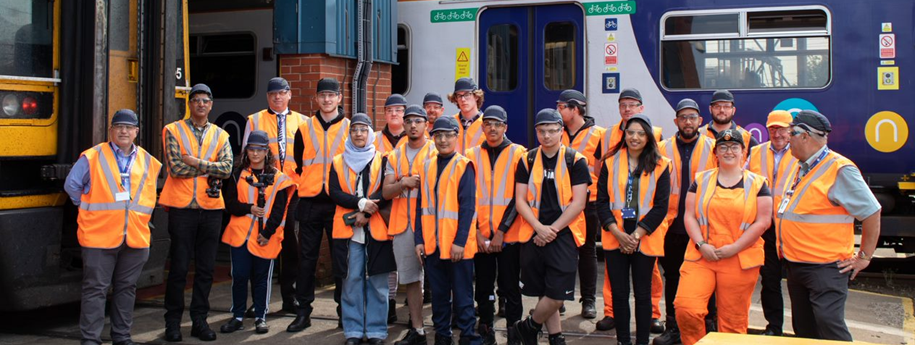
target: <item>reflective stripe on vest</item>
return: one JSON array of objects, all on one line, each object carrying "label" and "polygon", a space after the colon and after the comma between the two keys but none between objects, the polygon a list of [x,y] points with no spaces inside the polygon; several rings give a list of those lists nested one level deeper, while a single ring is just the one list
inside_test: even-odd
[{"label": "reflective stripe on vest", "polygon": [[[792,170],[796,170],[798,162],[796,158],[792,155],[790,149],[786,150],[779,162],[778,167],[770,167],[774,162],[775,153],[771,150],[771,141],[751,148],[749,162],[749,169],[755,173],[759,174],[766,177],[770,183],[773,197],[773,212],[777,211],[777,207],[780,203],[785,191],[788,176]],[[778,169],[777,182],[773,179],[773,172]]]},{"label": "reflective stripe on vest", "polygon": [[[597,162],[596,151],[601,149],[600,144],[601,138],[606,130],[597,126],[592,126],[584,133],[578,132],[572,141],[567,131],[563,131],[562,140],[563,145],[572,147],[578,152],[582,154],[588,161],[588,167],[592,181],[598,180],[598,169],[600,162]],[[588,186],[589,192],[589,202],[596,202],[597,192],[596,182]]]},{"label": "reflective stripe on vest", "polygon": [[[477,212],[482,215],[479,219],[480,230],[483,236],[491,239],[499,227],[506,208],[514,197],[514,172],[517,166],[517,161],[523,153],[523,148],[516,144],[511,144],[503,149],[496,158],[494,168],[490,161],[489,150],[483,150],[481,145],[468,150],[467,157],[475,163],[477,179],[476,188],[477,188],[476,197]],[[514,239],[509,242],[517,242],[516,237]],[[518,236],[515,232],[512,237]],[[513,223],[512,228],[516,228]],[[510,235],[506,233],[506,238]]]},{"label": "reflective stripe on vest", "polygon": [[[343,142],[346,140],[350,122],[345,118],[338,123],[331,125],[326,133],[319,121],[313,117],[309,117],[300,125],[299,130],[304,140],[301,174],[299,176],[298,185],[300,197],[313,197],[319,194],[322,189],[326,189],[329,169],[335,155],[343,153]],[[329,142],[327,133],[334,133],[333,139]],[[318,132],[321,132],[321,139],[318,138]],[[322,169],[319,175],[317,169]],[[319,181],[316,176],[322,176]]]},{"label": "reflective stripe on vest", "polygon": [[405,134],[400,138],[396,144],[390,142],[386,136],[385,136],[383,131],[375,131],[375,139],[373,144],[376,148],[376,152],[382,153],[382,156],[386,156],[394,149],[406,144],[408,138]]},{"label": "reflective stripe on vest", "polygon": [[[455,152],[455,154],[443,169],[440,176],[436,176],[438,169],[438,159],[434,157],[426,161],[422,178],[422,192],[421,216],[425,255],[431,255],[438,249],[441,259],[451,259],[451,247],[458,230],[460,207],[458,198],[460,181],[470,162],[467,158]],[[474,208],[467,239],[464,245],[463,259],[472,259],[477,251],[476,239],[477,225],[477,214]]]},{"label": "reflective stripe on vest", "polygon": [[[266,259],[275,259],[281,250],[287,213],[284,208],[282,220],[274,233],[269,239],[266,245],[260,246],[256,240],[260,234],[257,229],[257,217],[250,213],[243,216],[231,216],[230,221],[226,228],[221,241],[226,244],[237,248],[246,243],[248,251],[255,256]],[[287,207],[294,191],[294,183],[290,177],[280,172],[276,172],[274,184],[266,187],[265,194],[266,198],[264,208],[265,214],[264,218],[265,222],[271,216],[278,191],[288,189],[287,198]],[[256,188],[247,183],[246,177],[251,175],[251,171],[247,169],[242,171],[238,178],[237,185],[238,202],[257,205],[258,192]]]},{"label": "reflective stripe on vest", "polygon": [[[526,199],[531,208],[535,217],[539,217],[539,210],[542,204],[542,185],[544,174],[543,160],[541,150],[528,151],[521,159],[530,174],[527,183],[528,189]],[[557,153],[557,165],[554,169],[554,182],[557,192],[557,204],[563,212],[571,205],[572,199],[571,172],[567,171],[566,153],[567,147],[562,144]],[[585,221],[584,212],[580,212],[568,226],[572,232],[577,246],[581,246],[584,242]],[[528,242],[533,235],[533,228],[525,221],[521,226],[519,238],[520,242]],[[533,165],[528,167],[528,158],[529,154],[536,154]],[[581,159],[586,159],[579,153],[575,153],[575,162]],[[517,199],[516,202],[524,202]],[[516,181],[517,184],[523,181]]]},{"label": "reflective stripe on vest", "polygon": [[[431,140],[427,140],[423,146],[419,150],[412,162],[407,157],[405,145],[397,147],[388,156],[388,162],[394,170],[394,175],[395,179],[399,179],[405,176],[420,176],[423,171],[423,167],[426,160],[435,157],[437,153],[434,144]],[[403,191],[402,194],[392,199],[391,214],[389,218],[388,230],[388,234],[393,236],[401,233],[405,231],[409,228],[411,231],[416,227],[412,224],[415,222],[416,197],[412,191]],[[420,194],[417,189],[415,195]]]},{"label": "reflective stripe on vest", "polygon": [[[460,111],[455,115],[458,125],[458,135],[460,139],[459,146],[456,150],[456,152],[462,153],[470,148],[481,145],[483,141],[482,120],[482,116],[471,123],[465,131],[462,124],[463,122]],[[472,133],[469,141],[467,138],[465,132]]]},{"label": "reflective stripe on vest", "polygon": [[[624,198],[629,180],[629,165],[628,150],[623,148],[603,163],[609,165],[608,172],[607,191],[611,201],[609,205],[618,227],[622,228],[625,224],[621,214],[626,204]],[[640,173],[638,178],[639,188],[636,202],[638,206],[636,218],[640,222],[653,208],[654,197],[657,191],[657,182],[665,170],[670,169],[670,160],[662,156],[656,166],[648,175]],[[667,220],[661,222],[650,235],[646,235],[640,242],[638,250],[647,256],[664,256],[664,239],[668,226]],[[619,248],[619,241],[608,231],[601,231],[602,247],[606,250],[614,250]],[[664,194],[668,191],[660,191]]]},{"label": "reflective stripe on vest", "polygon": [[[342,153],[334,157],[333,166],[336,173],[341,191],[347,194],[355,196],[357,188],[356,183],[360,181],[359,176],[362,172],[357,172],[347,165]],[[383,177],[384,168],[382,164],[384,160],[382,154],[376,151],[369,167],[369,189],[363,191],[363,197],[366,198],[380,190]],[[347,239],[352,238],[354,229],[351,225],[346,225],[343,219],[344,215],[356,210],[347,208],[337,205],[335,211],[332,237],[336,239]],[[379,211],[369,216],[368,231],[374,240],[381,241],[386,241],[390,239],[387,227]]]},{"label": "reflective stripe on vest", "polygon": [[249,121],[252,125],[252,130],[261,130],[266,132],[268,136],[268,144],[278,168],[281,163],[283,172],[291,178],[294,176],[295,164],[293,151],[295,134],[299,127],[307,118],[306,116],[297,112],[291,111],[286,115],[285,129],[286,147],[285,154],[282,161],[279,156],[278,141],[278,125],[276,116],[265,109],[249,116]]},{"label": "reflective stripe on vest", "polygon": [[[163,130],[163,143],[167,152],[167,137],[169,133],[177,139],[182,153],[209,162],[217,162],[219,153],[224,145],[228,145],[228,134],[216,125],[208,124],[201,138],[203,142],[199,142],[184,119],[168,124]],[[196,202],[201,209],[213,210],[224,209],[225,207],[222,197],[213,198],[206,195],[205,191],[208,187],[208,175],[202,175],[191,178],[179,178],[167,174],[166,181],[158,202],[162,205],[178,208],[185,208]]]}]

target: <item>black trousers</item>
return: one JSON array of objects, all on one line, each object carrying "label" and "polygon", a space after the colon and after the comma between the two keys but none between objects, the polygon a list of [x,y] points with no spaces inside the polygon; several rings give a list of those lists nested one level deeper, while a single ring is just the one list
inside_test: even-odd
[{"label": "black trousers", "polygon": [[495,295],[494,293],[498,267],[497,263],[500,253],[494,253],[490,254],[478,252],[473,259],[474,264],[475,282],[475,300],[478,307],[479,319],[479,323],[492,327],[494,321],[495,307]]},{"label": "black trousers", "polygon": [[284,237],[282,243],[282,248],[277,262],[280,270],[279,279],[283,303],[283,307],[294,304],[295,296],[295,284],[299,267],[299,247],[298,238],[296,232],[296,223],[295,219],[299,197],[295,192],[287,207],[286,225],[284,228]]},{"label": "black trousers", "polygon": [[[332,259],[334,258],[332,233],[335,205],[331,202],[315,202],[308,198],[301,198],[298,204],[296,217],[299,229],[299,269],[296,284],[296,299],[298,303],[297,310],[298,315],[304,315],[309,316],[313,310],[312,304],[315,299],[315,284],[317,264],[321,245],[322,237],[326,236]],[[341,275],[333,271],[335,285],[334,292],[334,301],[338,303],[337,313],[340,317],[340,302],[342,283]],[[332,262],[332,270],[337,271],[340,263]]]},{"label": "black trousers", "polygon": [[797,337],[831,340],[848,341],[853,340],[845,322],[845,307],[848,291],[849,272],[841,273],[836,263],[820,264],[802,264],[785,261],[788,275],[787,285],[792,307],[792,324]]},{"label": "black trousers", "polygon": [[498,281],[500,294],[505,300],[505,311],[504,316],[508,325],[513,325],[515,321],[521,320],[523,311],[521,290],[520,289],[520,279],[521,263],[520,259],[522,243],[511,243],[504,246],[502,251],[498,256]]},{"label": "black trousers", "polygon": [[776,242],[775,230],[773,226],[763,233],[765,258],[764,265],[760,270],[762,288],[760,293],[763,312],[768,324],[767,328],[780,331],[783,329],[784,315],[784,305],[781,282],[782,274],[782,266],[778,256]]},{"label": "black trousers", "polygon": [[222,221],[223,210],[211,210],[170,208],[168,212],[168,230],[171,239],[169,272],[167,282],[164,302],[166,311],[165,320],[167,325],[180,324],[185,305],[184,291],[191,259],[194,259],[195,267],[193,289],[190,310],[191,320],[196,321],[206,318],[210,309],[209,296],[213,280],[213,274]]},{"label": "black trousers", "polygon": [[630,276],[632,279],[632,289],[635,301],[636,344],[647,344],[649,340],[649,331],[652,317],[651,286],[651,281],[656,258],[647,256],[639,252],[631,254],[624,254],[619,250],[605,251],[605,257],[607,272],[612,289],[612,297],[614,309],[614,319],[616,326],[617,339],[621,343],[631,343],[630,328],[630,310],[629,306],[630,284]]},{"label": "black trousers", "polygon": [[578,271],[580,286],[581,300],[586,300],[595,301],[597,278],[597,270],[596,239],[599,235],[600,223],[598,218],[595,204],[592,202],[588,202],[585,209],[586,231],[586,236],[585,241],[579,248],[579,254]]},{"label": "black trousers", "polygon": [[[664,271],[665,282],[664,291],[665,300],[666,320],[668,327],[677,327],[676,315],[675,311],[674,302],[677,293],[680,280],[680,268],[683,263],[686,250],[690,240],[688,234],[667,233],[665,237],[665,245],[664,243],[665,256],[659,258],[659,263]],[[705,319],[708,320],[717,320],[717,307],[714,293],[708,302],[708,314]]]}]

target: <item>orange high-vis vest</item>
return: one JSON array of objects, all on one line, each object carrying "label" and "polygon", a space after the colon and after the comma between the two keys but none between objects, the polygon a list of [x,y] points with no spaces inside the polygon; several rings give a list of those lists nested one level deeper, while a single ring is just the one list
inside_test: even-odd
[{"label": "orange high-vis vest", "polygon": [[[718,239],[714,239],[709,236],[712,232],[709,226],[710,205],[718,187],[718,168],[696,174],[697,186],[695,213],[704,241],[712,243],[717,247],[733,243],[722,243]],[[743,170],[743,212],[740,216],[741,221],[740,226],[726,230],[731,232],[731,237],[735,242],[754,223],[757,217],[757,196],[765,182],[765,178],[749,171]],[[740,251],[737,255],[742,269],[748,269],[764,265],[765,256],[763,246],[764,240],[760,237],[752,244]],[[703,257],[695,243],[691,239],[686,251],[684,260],[697,261]],[[734,213],[734,217],[739,216]]]},{"label": "orange high-vis vest", "polygon": [[[751,134],[739,125],[732,125],[741,133],[744,144],[744,150],[750,147],[751,138]],[[716,140],[716,135],[713,131],[709,129],[710,124],[707,124],[699,128],[699,134],[711,138],[713,141]]]},{"label": "orange high-vis vest", "polygon": [[85,151],[81,155],[86,157],[88,163],[90,179],[89,193],[81,195],[78,217],[78,239],[81,247],[106,249],[116,248],[125,243],[132,248],[148,248],[150,244],[150,236],[149,223],[156,204],[156,185],[161,163],[146,151],[138,146],[136,156],[130,167],[130,194],[121,185],[120,170],[111,143],[105,142]]},{"label": "orange high-vis vest", "polygon": [[465,131],[462,124],[463,122],[460,111],[455,115],[458,125],[458,135],[459,141],[455,152],[464,152],[468,149],[482,144],[485,139],[482,128],[482,116],[471,123]]},{"label": "orange high-vis vest", "polygon": [[[502,150],[496,160],[494,170],[491,163],[488,150],[482,149],[482,145],[468,149],[466,157],[472,161],[476,170],[476,208],[478,216],[477,222],[480,233],[487,239],[491,239],[501,223],[505,211],[513,197],[515,185],[514,178],[518,160],[523,156],[525,150],[521,145],[512,144]],[[518,242],[520,222],[515,221],[504,235],[503,242],[508,243]]]},{"label": "orange high-vis vest", "polygon": [[[599,172],[596,168],[598,165],[598,160],[595,156],[596,151],[600,149],[599,145],[606,129],[596,126],[592,126],[576,135],[575,139],[570,143],[569,135],[567,131],[562,131],[562,144],[572,148],[583,155],[588,161],[588,166],[592,181],[597,181]],[[589,186],[589,201],[592,202],[596,201],[597,188],[595,182]]]},{"label": "orange high-vis vest", "polygon": [[304,142],[304,148],[302,154],[302,169],[297,181],[299,197],[315,197],[326,187],[330,166],[335,156],[343,153],[345,148],[344,143],[348,136],[350,121],[346,118],[330,126],[325,132],[319,120],[313,117],[308,117],[298,128]]},{"label": "orange high-vis vest", "polygon": [[[427,140],[423,146],[417,153],[412,162],[410,162],[406,154],[405,146],[399,146],[388,155],[388,161],[394,171],[395,178],[399,179],[406,176],[420,176],[423,171],[426,160],[436,157],[437,151],[434,144],[431,140]],[[410,191],[405,190],[400,196],[396,197],[392,200],[391,213],[389,219],[388,230],[388,234],[392,236],[402,233],[409,228],[411,232],[415,229],[414,222],[415,222],[416,198],[414,195],[419,195],[417,190],[415,194]]]},{"label": "orange high-vis vest", "polygon": [[391,143],[387,137],[385,136],[383,131],[376,131],[375,134],[374,146],[376,147],[376,152],[382,153],[382,156],[386,156],[394,149],[403,145],[408,141],[408,137],[404,134],[398,141],[397,143]]},{"label": "orange high-vis vest", "polygon": [[[539,149],[529,151],[521,158],[523,163],[530,173],[527,183],[528,187],[527,195],[525,200],[516,200],[516,202],[528,202],[535,217],[539,217],[539,210],[542,203],[542,187],[544,172],[542,153]],[[573,195],[570,175],[565,158],[566,150],[572,150],[562,145],[557,153],[557,165],[554,170],[558,202],[560,209],[564,212],[571,204]],[[586,226],[584,212],[580,212],[568,226],[571,230],[577,246],[581,246],[585,241]],[[519,238],[519,242],[528,242],[533,236],[533,227],[521,217],[516,221],[521,222]],[[533,166],[528,166],[528,154],[536,154]],[[586,158],[579,153],[575,152],[574,163]],[[524,183],[524,181],[516,181],[516,183]]]},{"label": "orange high-vis vest", "polygon": [[[229,145],[229,136],[224,130],[213,124],[208,125],[202,137],[204,143],[200,144],[185,120],[180,120],[163,127],[163,144],[167,152],[167,142],[166,137],[169,133],[178,140],[182,156],[186,154],[206,161],[217,162],[219,154],[225,145]],[[183,178],[173,177],[169,173],[159,199],[160,205],[178,208],[186,208],[195,200],[201,209],[214,210],[224,209],[225,205],[222,197],[213,198],[206,195],[206,190],[208,186],[208,175],[202,175],[192,178]]]},{"label": "orange high-vis vest", "polygon": [[[259,235],[257,217],[249,213],[244,216],[232,216],[226,228],[221,240],[228,245],[237,248],[241,246],[247,242],[247,248],[251,254],[264,259],[275,259],[281,250],[284,237],[284,230],[286,223],[286,212],[283,212],[283,219],[273,235],[269,239],[266,245],[262,246],[256,242]],[[264,221],[270,218],[278,191],[287,189],[287,208],[295,190],[294,180],[281,172],[276,172],[273,185],[268,186],[265,190],[266,202],[264,208],[265,212]],[[237,183],[238,202],[257,205],[258,192],[256,188],[247,183],[246,177],[251,175],[250,169],[245,169],[240,173]]]},{"label": "orange high-vis vest", "polygon": [[[818,264],[831,263],[847,259],[854,255],[854,219],[844,207],[833,204],[828,197],[829,190],[834,187],[839,170],[847,166],[857,167],[852,161],[830,150],[829,153],[801,179],[790,196],[785,193],[788,203],[784,212],[780,212],[780,205],[776,205],[776,227],[779,240],[779,256],[793,262]],[[788,189],[793,184],[799,169],[794,169],[788,177]]]},{"label": "orange high-vis vest", "polygon": [[[269,142],[270,151],[273,156],[278,168],[281,168],[284,174],[291,177],[295,177],[294,144],[295,134],[299,126],[308,118],[304,115],[290,110],[286,116],[285,129],[286,148],[284,157],[278,157],[278,128],[277,117],[266,109],[248,116],[248,124],[247,128],[251,128],[251,131],[257,130],[261,130],[267,133]],[[282,168],[280,166],[282,161]]]},{"label": "orange high-vis vest", "polygon": [[[626,192],[629,176],[629,167],[628,150],[623,148],[602,163],[607,167],[608,173],[607,189],[610,200],[610,208],[618,226],[622,230],[623,224],[622,211],[626,203]],[[653,208],[653,201],[656,193],[667,193],[667,191],[657,191],[657,181],[663,175],[664,171],[670,169],[670,162],[668,158],[661,157],[655,168],[650,174],[639,173],[637,208],[637,218],[640,222]],[[664,241],[669,223],[665,220],[649,235],[647,235],[640,240],[638,251],[647,256],[664,256]],[[602,246],[604,250],[614,250],[619,248],[619,243],[615,236],[609,231],[601,231]]]},{"label": "orange high-vis vest", "polygon": [[[776,167],[774,161],[775,154],[770,148],[772,142],[767,142],[751,148],[749,159],[749,170],[755,173],[766,177],[769,182],[771,188],[773,199],[773,214],[777,211],[777,207],[781,201],[787,188],[788,176],[791,172],[797,170],[798,161],[792,154],[789,147],[783,155]],[[772,176],[777,170],[777,180]]]},{"label": "orange high-vis vest", "polygon": [[[693,180],[681,181],[681,173],[683,168],[677,141],[676,135],[659,143],[659,151],[667,158],[671,160],[671,171],[670,176],[671,196],[669,200],[667,221],[671,224],[678,215],[678,211],[681,187],[685,185],[688,187],[692,184]],[[706,136],[698,135],[697,139],[690,158],[690,172],[688,175],[691,179],[699,172],[709,170],[717,167],[717,158],[714,152],[714,140],[710,139]]]},{"label": "orange high-vis vest", "polygon": [[[358,175],[346,164],[342,153],[334,157],[333,165],[341,188],[343,192],[352,195],[356,195]],[[376,151],[370,166],[370,171],[369,190],[364,190],[363,194],[367,198],[379,190],[382,184],[384,168],[382,154]],[[346,214],[356,210],[350,209],[337,205],[334,216],[334,222],[332,236],[335,239],[348,239],[353,237],[353,227],[345,224],[343,217]],[[379,212],[376,212],[370,216],[368,225],[372,238],[378,241],[386,241],[392,238],[388,234],[387,226]]]},{"label": "orange high-vis vest", "polygon": [[[602,152],[604,153],[608,152],[614,148],[622,139],[625,130],[621,128],[623,122],[620,122],[606,129],[602,142]],[[659,142],[662,140],[662,127],[652,127],[653,133],[656,141]]]},{"label": "orange high-vis vest", "polygon": [[463,259],[472,259],[477,251],[477,210],[459,210],[458,190],[460,181],[471,161],[465,157],[456,152],[443,169],[440,176],[436,176],[438,160],[436,156],[425,161],[421,185],[421,216],[425,255],[431,255],[439,248],[441,259],[451,259],[451,248],[457,233],[459,216],[459,212],[474,212],[467,239],[463,248]]}]

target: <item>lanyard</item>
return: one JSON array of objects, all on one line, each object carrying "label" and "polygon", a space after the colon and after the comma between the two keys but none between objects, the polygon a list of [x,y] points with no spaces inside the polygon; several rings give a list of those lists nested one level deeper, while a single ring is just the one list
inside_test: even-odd
[{"label": "lanyard", "polygon": [[129,186],[126,186],[125,184],[130,175],[130,171],[135,159],[135,155],[131,154],[127,155],[126,154],[127,162],[122,169],[121,164],[117,163],[120,161],[117,156],[119,152],[123,155],[123,151],[118,151],[119,149],[113,146],[112,145],[112,149],[115,153],[116,162],[120,173],[122,187],[124,187],[129,190]]},{"label": "lanyard", "polygon": [[[794,194],[796,188],[799,183],[801,178],[802,178],[801,173],[801,168],[799,165],[798,170],[795,179],[790,189],[786,193],[789,198]],[[824,159],[829,152],[829,148],[825,148],[819,157],[810,164],[805,175],[811,171],[814,167]]]},{"label": "lanyard", "polygon": [[633,181],[633,172],[630,171],[628,177],[627,184],[626,201],[625,206],[627,207],[631,204],[633,195],[633,189],[632,191]]}]

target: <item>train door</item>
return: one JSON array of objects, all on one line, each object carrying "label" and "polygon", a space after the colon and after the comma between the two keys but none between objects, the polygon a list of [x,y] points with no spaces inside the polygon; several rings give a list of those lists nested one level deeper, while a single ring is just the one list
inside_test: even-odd
[{"label": "train door", "polygon": [[576,4],[489,8],[481,13],[479,19],[479,84],[485,95],[486,105],[500,105],[508,111],[510,125],[506,135],[514,142],[529,147],[538,145],[533,132],[533,117],[541,108],[555,108],[558,97],[562,90],[573,89],[584,91],[584,16],[582,8]]}]

